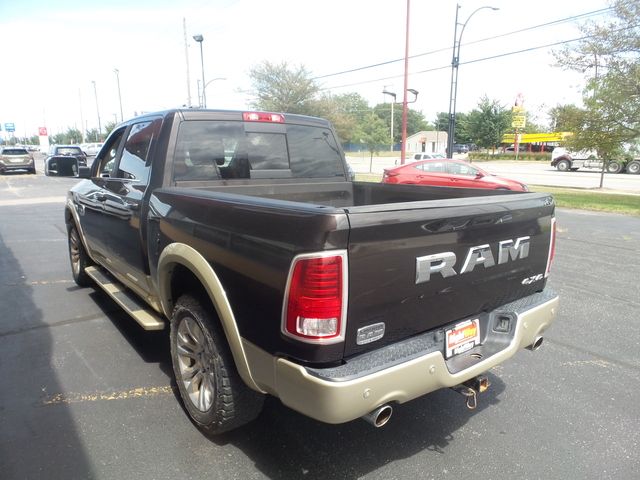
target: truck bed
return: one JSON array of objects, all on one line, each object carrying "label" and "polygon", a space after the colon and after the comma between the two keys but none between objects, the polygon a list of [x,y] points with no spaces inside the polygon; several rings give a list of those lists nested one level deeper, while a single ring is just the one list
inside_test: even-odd
[{"label": "truck bed", "polygon": [[[199,249],[213,265],[225,284],[243,336],[271,352],[285,352],[288,356],[312,363],[332,362],[456,322],[542,290],[549,247],[553,201],[547,194],[501,192],[468,189],[344,182],[318,182],[240,186],[203,186],[199,188],[170,187],[158,190],[153,195],[176,211],[162,219],[160,229],[170,234],[164,242],[179,241],[182,233],[200,239]],[[349,274],[347,327],[345,343],[320,348],[282,339],[278,327],[290,261],[299,253],[345,248],[348,252]],[[481,264],[468,273],[447,277],[436,275],[427,282],[416,282],[417,258],[451,251],[457,258],[455,268],[458,273],[471,248],[488,245],[498,263],[498,242],[513,241],[525,236],[531,244],[528,258],[495,266]],[[383,338],[369,344],[357,344],[358,329],[384,322],[386,331]],[[537,277],[538,281],[522,284],[529,277]],[[155,234],[148,236],[156,244]]]}]

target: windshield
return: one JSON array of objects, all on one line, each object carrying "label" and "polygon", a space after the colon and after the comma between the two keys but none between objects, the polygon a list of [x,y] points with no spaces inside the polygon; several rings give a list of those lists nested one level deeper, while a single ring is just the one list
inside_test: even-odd
[{"label": "windshield", "polygon": [[81,155],[82,153],[80,148],[78,147],[59,147],[57,150],[57,154],[62,155]]},{"label": "windshield", "polygon": [[28,154],[27,150],[23,149],[15,148],[11,148],[13,149],[6,149],[2,150],[2,154],[4,155],[19,156],[24,155],[28,155]]}]

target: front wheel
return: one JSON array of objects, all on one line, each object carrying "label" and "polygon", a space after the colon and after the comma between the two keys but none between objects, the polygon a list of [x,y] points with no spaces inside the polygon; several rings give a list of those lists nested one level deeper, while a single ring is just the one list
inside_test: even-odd
[{"label": "front wheel", "polygon": [[87,287],[91,285],[92,281],[85,271],[86,267],[92,264],[91,260],[87,253],[81,240],[75,225],[71,225],[68,229],[68,245],[72,274],[74,280],[77,285],[81,287]]},{"label": "front wheel", "polygon": [[237,428],[255,419],[262,409],[264,396],[248,388],[238,374],[222,329],[218,321],[211,312],[212,308],[209,303],[201,298],[186,294],[180,297],[176,303],[172,316],[170,337],[172,362],[177,385],[184,405],[193,422],[206,434],[215,435]]},{"label": "front wheel", "polygon": [[623,168],[623,164],[617,161],[610,161],[607,165],[606,169],[608,173],[616,174],[621,172]]},{"label": "front wheel", "polygon": [[565,172],[570,170],[571,168],[571,163],[567,160],[561,160],[557,163],[556,167],[558,171],[560,171]]},{"label": "front wheel", "polygon": [[628,166],[626,168],[627,173],[636,175],[640,173],[640,162],[639,160],[635,160],[626,165]]}]

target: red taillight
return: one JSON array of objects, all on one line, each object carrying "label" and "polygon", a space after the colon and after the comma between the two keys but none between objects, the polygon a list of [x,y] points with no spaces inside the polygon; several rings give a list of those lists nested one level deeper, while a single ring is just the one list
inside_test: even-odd
[{"label": "red taillight", "polygon": [[548,260],[545,274],[546,278],[549,274],[552,263],[555,256],[556,234],[556,218],[552,216],[551,221],[550,243],[549,246]]},{"label": "red taillight", "polygon": [[283,320],[283,334],[308,343],[336,343],[344,340],[346,297],[346,252],[334,253],[329,254],[313,254],[296,257],[293,262],[289,275],[285,300]]},{"label": "red taillight", "polygon": [[386,180],[392,177],[398,176],[399,174],[398,172],[394,172],[389,170],[384,170],[383,173],[383,177],[382,181],[385,182],[385,180]]},{"label": "red taillight", "polygon": [[285,123],[284,115],[278,113],[258,112],[243,112],[243,121],[261,122],[278,123]]}]

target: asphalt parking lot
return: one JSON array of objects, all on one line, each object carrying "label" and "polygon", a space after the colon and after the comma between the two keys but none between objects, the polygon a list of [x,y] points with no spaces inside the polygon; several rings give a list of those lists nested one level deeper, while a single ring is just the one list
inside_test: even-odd
[{"label": "asphalt parking lot", "polygon": [[640,377],[640,218],[559,209],[557,255],[549,285],[561,294],[561,312],[539,352],[520,351],[511,361],[489,372],[492,388],[479,398],[478,410],[468,411],[461,396],[446,389],[397,407],[388,426],[376,430],[361,420],[338,426],[320,424],[285,408],[275,398],[267,401],[262,415],[252,424],[211,441],[193,428],[174,393],[166,332],[143,332],[103,292],[77,288],[70,278],[63,213],[65,191],[75,180],[13,174],[0,177],[0,477],[7,480],[41,478],[85,479],[90,478],[358,479],[469,478],[494,479],[633,479],[640,470],[640,403],[635,395]]}]

